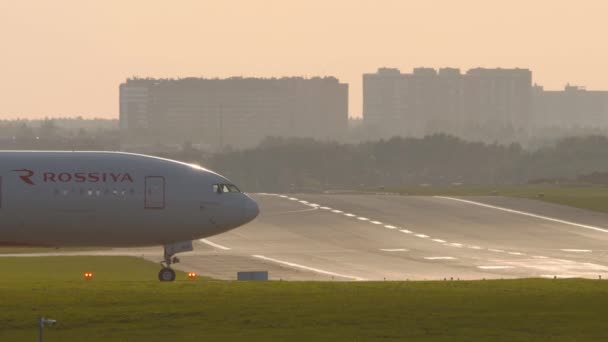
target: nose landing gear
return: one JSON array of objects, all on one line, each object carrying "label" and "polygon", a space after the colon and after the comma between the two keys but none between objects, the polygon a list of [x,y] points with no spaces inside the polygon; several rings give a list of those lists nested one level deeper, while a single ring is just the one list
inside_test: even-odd
[{"label": "nose landing gear", "polygon": [[170,282],[176,280],[176,275],[175,271],[171,268],[171,264],[179,263],[179,258],[175,257],[175,254],[188,251],[192,251],[193,249],[192,241],[188,241],[186,242],[181,242],[172,244],[168,244],[164,246],[164,259],[161,263],[162,268],[158,274],[158,279],[163,282]]}]

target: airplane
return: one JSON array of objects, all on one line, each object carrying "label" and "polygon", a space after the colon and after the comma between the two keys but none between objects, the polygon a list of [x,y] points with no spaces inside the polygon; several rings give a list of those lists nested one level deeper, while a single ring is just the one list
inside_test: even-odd
[{"label": "airplane", "polygon": [[193,250],[192,241],[225,232],[248,223],[257,217],[259,210],[257,203],[226,178],[200,166],[152,156],[121,152],[22,151],[0,151],[0,246],[91,247],[129,247],[163,245],[164,255],[158,275],[159,281],[175,281],[176,274],[170,265],[180,261],[175,254]]}]

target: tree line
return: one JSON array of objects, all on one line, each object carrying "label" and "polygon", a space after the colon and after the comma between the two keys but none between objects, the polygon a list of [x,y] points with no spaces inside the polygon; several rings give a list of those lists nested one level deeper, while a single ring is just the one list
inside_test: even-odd
[{"label": "tree line", "polygon": [[433,185],[467,184],[482,185],[516,184],[546,182],[573,182],[600,183],[608,169],[608,138],[603,136],[574,137],[562,139],[555,144],[532,151],[523,149],[519,144],[501,145],[467,141],[444,134],[437,134],[421,138],[404,138],[396,137],[389,139],[350,145],[301,139],[268,138],[255,149],[229,152],[207,156],[202,164],[228,176],[248,191],[282,192],[287,191],[314,191],[336,189],[407,186],[424,184]]}]

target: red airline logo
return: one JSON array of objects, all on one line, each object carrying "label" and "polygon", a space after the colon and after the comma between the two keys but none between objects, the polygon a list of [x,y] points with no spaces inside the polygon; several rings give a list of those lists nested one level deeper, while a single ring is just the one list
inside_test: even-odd
[{"label": "red airline logo", "polygon": [[11,170],[15,172],[20,172],[19,178],[24,182],[30,185],[35,185],[35,184],[31,179],[31,178],[34,174],[34,172],[30,170],[26,169],[22,169],[18,170]]},{"label": "red airline logo", "polygon": [[[132,183],[134,182],[133,177],[128,173],[100,172],[42,172],[42,181],[45,183],[68,183],[72,182],[79,183],[106,183],[110,182],[117,183],[126,183],[124,182]],[[19,178],[25,183],[29,185],[37,185],[32,179],[35,175],[34,171],[27,169],[20,169],[18,170],[11,170],[20,173]]]}]

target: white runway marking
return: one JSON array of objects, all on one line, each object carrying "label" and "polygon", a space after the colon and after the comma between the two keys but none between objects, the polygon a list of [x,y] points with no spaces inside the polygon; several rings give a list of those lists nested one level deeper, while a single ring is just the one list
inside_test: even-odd
[{"label": "white runway marking", "polygon": [[370,223],[377,225],[381,225],[383,223],[379,221],[371,221]]},{"label": "white runway marking", "polygon": [[310,202],[303,200],[298,201],[303,204],[307,204]]},{"label": "white runway marking", "polygon": [[560,250],[566,252],[583,253],[591,253],[592,251],[593,250],[583,249],[562,249]]},{"label": "white runway marking", "polygon": [[380,249],[381,251],[390,252],[404,252],[409,250],[401,248],[400,248],[397,248],[393,249]]},{"label": "white runway marking", "polygon": [[309,203],[308,205],[312,207],[318,207],[321,205],[313,203]]},{"label": "white runway marking", "polygon": [[432,239],[432,241],[440,243],[444,243],[447,241],[440,239]]},{"label": "white runway marking", "polygon": [[488,270],[497,269],[511,269],[515,267],[511,266],[495,265],[497,266],[477,266],[477,268],[482,269]]},{"label": "white runway marking", "polygon": [[525,254],[518,252],[509,252],[507,253],[511,255],[515,255],[520,256]]},{"label": "white runway marking", "polygon": [[261,255],[252,255],[253,257],[264,260],[276,263],[295,268],[297,268],[317,273],[332,276],[349,279],[360,281],[366,280],[365,278],[357,277],[358,276],[345,275],[333,272],[315,268],[302,265],[272,258]]},{"label": "white runway marking", "polygon": [[358,220],[365,221],[369,221],[369,219],[364,217],[358,217]]},{"label": "white runway marking", "polygon": [[459,243],[450,243],[447,245],[460,248],[464,247],[463,246],[463,244]]},{"label": "white runway marking", "polygon": [[318,210],[318,207],[311,207],[313,208],[306,209],[296,210],[281,212],[271,213],[265,215],[269,216],[281,215],[285,214],[298,213],[312,211]]},{"label": "white runway marking", "polygon": [[544,216],[522,211],[515,210],[502,207],[495,206],[473,201],[450,197],[440,196],[433,196],[439,198],[456,201],[493,209],[535,218],[564,224],[577,227],[582,228],[608,233],[608,229],[598,227],[589,225],[581,224],[569,221]]},{"label": "white runway marking", "polygon": [[439,256],[437,257],[424,257],[424,259],[429,260],[455,260],[456,258],[449,256]]},{"label": "white runway marking", "polygon": [[344,213],[340,210],[332,210],[333,213],[339,213],[337,214],[342,213]]},{"label": "white runway marking", "polygon": [[504,250],[496,249],[487,249],[492,252],[502,253],[506,252]]},{"label": "white runway marking", "polygon": [[408,234],[412,234],[412,232],[408,230],[404,229],[402,229],[398,231]]},{"label": "white runway marking", "polygon": [[329,207],[323,206],[321,207],[320,208],[320,209],[325,210],[331,210],[331,208]]},{"label": "white runway marking", "polygon": [[292,201],[296,201],[299,199],[291,197],[288,199]]},{"label": "white runway marking", "polygon": [[424,234],[415,234],[416,237],[423,238],[429,238],[429,236]]},{"label": "white runway marking", "polygon": [[479,247],[481,246],[471,245],[466,246],[471,249],[479,250],[483,248]]},{"label": "white runway marking", "polygon": [[396,229],[397,227],[390,225],[385,225],[384,227],[388,229]]},{"label": "white runway marking", "polygon": [[356,215],[349,213],[345,213],[344,215],[348,217],[352,217],[356,216]]},{"label": "white runway marking", "polygon": [[548,257],[544,256],[532,256],[532,258],[537,259],[548,259]]},{"label": "white runway marking", "polygon": [[231,248],[225,246],[219,245],[221,244],[214,243],[206,239],[200,239],[199,241],[216,248],[223,250],[231,250]]},{"label": "white runway marking", "polygon": [[279,195],[279,197],[284,198],[288,198],[288,196],[284,195]]}]

